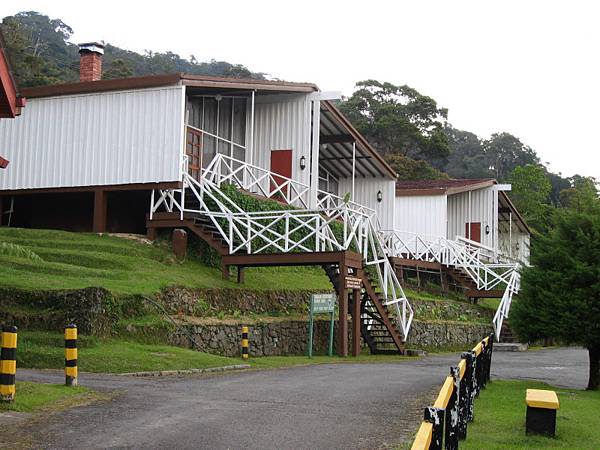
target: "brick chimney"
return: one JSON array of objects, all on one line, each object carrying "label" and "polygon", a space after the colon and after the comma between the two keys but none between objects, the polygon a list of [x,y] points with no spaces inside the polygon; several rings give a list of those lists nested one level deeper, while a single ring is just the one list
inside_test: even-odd
[{"label": "brick chimney", "polygon": [[102,70],[102,56],[104,53],[104,45],[96,42],[79,44],[80,64],[80,82],[86,82],[101,80]]}]

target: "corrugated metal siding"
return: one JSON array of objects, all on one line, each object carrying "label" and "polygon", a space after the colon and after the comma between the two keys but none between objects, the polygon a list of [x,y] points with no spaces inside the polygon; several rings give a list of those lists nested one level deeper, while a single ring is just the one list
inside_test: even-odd
[{"label": "corrugated metal siding", "polygon": [[[255,108],[254,147],[252,161],[247,161],[270,171],[270,158],[272,150],[292,149],[293,153],[292,160],[292,178],[308,185],[310,181],[310,148],[311,114],[310,102],[307,95],[273,95],[256,97]],[[303,155],[306,159],[306,169],[302,172],[299,161]]]},{"label": "corrugated metal siding", "polygon": [[[395,181],[379,178],[355,178],[355,189],[353,201],[375,210],[378,216],[383,229],[389,230],[393,229],[394,223],[394,211]],[[352,188],[352,178],[340,178],[339,183],[339,196],[344,197],[346,193],[351,192]],[[382,202],[377,202],[377,191],[382,190]]]},{"label": "corrugated metal siding", "polygon": [[0,189],[58,188],[63,187],[174,181],[180,180],[180,163],[183,146],[183,88],[177,86],[162,88],[33,99],[29,100],[22,116],[16,120],[0,120],[0,148],[10,162],[8,169],[0,171]]},{"label": "corrugated metal siding", "polygon": [[401,232],[416,233],[424,237],[446,237],[447,207],[447,197],[444,195],[435,195],[431,196],[398,196],[395,200],[395,214],[394,229]]},{"label": "corrugated metal siding", "polygon": [[[495,202],[494,198],[497,193],[493,187],[483,189],[471,191],[471,205],[469,208],[469,192],[460,193],[448,196],[448,239],[454,239],[458,236],[467,237],[465,233],[466,229],[466,223],[471,222],[481,222],[481,244],[494,248],[495,222],[495,215],[494,210]],[[488,224],[490,228],[490,234],[485,234],[485,228]]]},{"label": "corrugated metal siding", "polygon": [[509,230],[509,221],[503,221],[500,223],[499,244],[499,250],[505,255],[524,262],[529,263],[530,253],[530,235],[519,230],[516,224],[513,224],[512,229],[512,236]]}]

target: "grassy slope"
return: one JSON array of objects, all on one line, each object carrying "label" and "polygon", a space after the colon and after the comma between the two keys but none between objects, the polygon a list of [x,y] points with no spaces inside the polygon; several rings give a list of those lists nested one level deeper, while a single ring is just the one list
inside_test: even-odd
[{"label": "grassy slope", "polygon": [[[139,371],[179,370],[184,369],[218,367],[246,363],[250,364],[253,368],[266,369],[312,364],[351,362],[381,362],[400,361],[411,358],[397,355],[370,355],[366,352],[358,358],[348,358],[317,356],[311,359],[305,356],[271,357],[251,358],[247,361],[237,358],[224,357],[166,345],[143,344],[121,339],[112,339],[102,340],[80,335],[78,343],[78,366],[81,371],[107,373],[121,373]],[[24,331],[19,334],[19,346],[17,352],[17,366],[24,368],[39,368],[62,369],[64,365],[64,343],[62,334],[38,331]]]},{"label": "grassy slope", "polygon": [[[491,450],[532,449],[600,449],[600,418],[598,414],[600,403],[600,392],[582,391],[555,388],[539,382],[517,381],[493,381],[483,390],[475,404],[475,421],[469,425],[467,440],[460,444],[460,449],[487,449]],[[555,390],[559,396],[560,408],[557,413],[557,434],[555,438],[536,436],[526,436],[525,431],[525,392],[527,388]]]},{"label": "grassy slope", "polygon": [[[3,275],[0,279],[0,286],[34,290],[39,289],[65,289],[102,286],[116,293],[150,294],[165,286],[174,285],[202,288],[228,287],[237,288],[241,285],[223,280],[219,269],[205,265],[192,256],[182,263],[175,262],[167,246],[150,245],[122,238],[84,233],[72,233],[60,231],[19,229],[0,227],[0,242],[13,243],[33,252],[42,258],[41,262],[23,255],[7,254],[0,251],[0,263]],[[245,288],[256,289],[331,289],[330,283],[320,268],[260,268],[247,270]]]},{"label": "grassy slope", "polygon": [[59,403],[67,402],[71,404],[93,398],[88,388],[82,387],[69,387],[62,385],[58,385],[17,381],[16,386],[16,390],[15,401],[10,403],[0,403],[0,412],[5,411],[31,412],[44,407],[55,406]]}]

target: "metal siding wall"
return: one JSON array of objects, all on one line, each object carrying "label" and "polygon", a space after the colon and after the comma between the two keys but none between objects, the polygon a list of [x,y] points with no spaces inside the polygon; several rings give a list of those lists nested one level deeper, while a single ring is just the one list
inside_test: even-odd
[{"label": "metal siding wall", "polygon": [[[394,200],[395,194],[395,181],[381,178],[355,178],[355,193],[353,201],[367,207],[374,209],[378,215],[381,225],[384,230],[391,230],[394,226],[394,210],[395,204]],[[339,196],[344,197],[346,193],[351,192],[352,188],[352,178],[340,178],[339,183]],[[382,203],[377,203],[377,191],[382,190]]]},{"label": "metal siding wall", "polygon": [[[270,171],[270,156],[272,150],[292,149],[293,153],[292,162],[292,178],[308,185],[310,181],[310,155],[311,115],[310,102],[307,95],[274,95],[270,96],[257,96],[255,103],[253,164]],[[306,168],[303,172],[300,168],[300,156],[306,156]]]},{"label": "metal siding wall", "polygon": [[30,99],[22,116],[17,119],[0,121],[0,147],[10,163],[7,169],[0,171],[0,189],[50,188],[174,181],[180,180],[180,162],[183,149],[182,128],[183,88],[177,86],[162,88],[34,99]]},{"label": "metal siding wall", "polygon": [[[470,222],[481,222],[481,243],[486,246],[493,247],[493,231],[495,226],[494,213],[494,199],[495,191],[493,187],[483,189],[471,191],[471,216],[469,219],[469,192],[460,193],[448,196],[448,239],[454,239],[458,236],[466,237],[465,232],[466,223]],[[488,224],[490,228],[490,234],[485,234],[485,228]]]},{"label": "metal siding wall", "polygon": [[446,195],[433,195],[431,196],[398,196],[395,200],[395,214],[394,229],[401,232],[416,233],[424,237],[446,237]]}]

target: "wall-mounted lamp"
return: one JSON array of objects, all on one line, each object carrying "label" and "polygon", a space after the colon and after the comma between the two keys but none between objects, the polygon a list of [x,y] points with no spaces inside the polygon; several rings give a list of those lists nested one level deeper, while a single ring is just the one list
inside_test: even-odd
[{"label": "wall-mounted lamp", "polygon": [[381,190],[380,189],[377,193],[377,201],[378,203],[382,202],[383,196],[383,195]]},{"label": "wall-mounted lamp", "polygon": [[490,227],[491,226],[487,225],[485,227],[485,234],[488,235],[490,234]]},{"label": "wall-mounted lamp", "polygon": [[301,170],[305,170],[306,166],[306,160],[305,156],[302,156],[300,159],[300,166]]},{"label": "wall-mounted lamp", "polygon": [[220,102],[222,99],[223,98],[222,95],[218,94],[215,96],[215,100],[218,102]]}]

